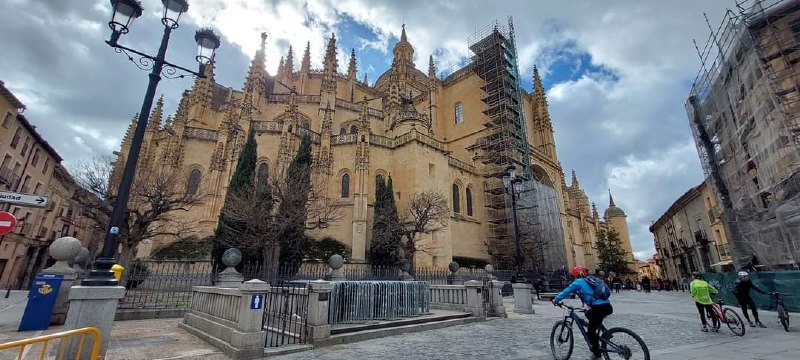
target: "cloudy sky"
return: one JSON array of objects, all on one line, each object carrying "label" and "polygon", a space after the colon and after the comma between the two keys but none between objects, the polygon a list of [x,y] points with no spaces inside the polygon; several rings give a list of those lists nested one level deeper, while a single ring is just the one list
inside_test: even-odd
[{"label": "cloudy sky", "polygon": [[[250,0],[193,0],[180,28],[173,33],[167,58],[186,67],[195,67],[193,33],[200,27],[212,26],[224,39],[218,52],[216,80],[227,86],[241,89],[251,57],[260,44],[260,32],[268,32],[267,67],[272,74],[291,43],[298,54],[310,41],[312,66],[321,67],[326,38],[334,32],[339,40],[340,66],[346,66],[345,54],[355,47],[359,62],[359,79],[366,74],[372,82],[391,64],[391,49],[404,22],[410,41],[415,48],[416,65],[427,72],[427,57],[433,53],[439,71],[445,74],[466,61],[468,37],[497,19],[504,23],[513,14],[524,87],[530,89],[533,64],[538,64],[547,90],[560,159],[567,174],[575,168],[581,185],[603,212],[608,203],[607,189],[611,188],[617,204],[627,212],[634,252],[642,259],[654,253],[652,237],[647,228],[679,195],[702,181],[702,173],[683,105],[699,65],[692,39],[704,42],[709,33],[702,14],[706,12],[715,27],[734,0],[674,1],[484,1]],[[0,78],[28,107],[25,113],[64,158],[66,164],[116,150],[130,120],[140,108],[148,76],[104,43],[110,32],[106,24],[111,14],[108,0],[43,1],[25,0],[3,0],[0,5]],[[145,14],[133,24],[131,32],[120,41],[128,46],[155,54],[160,38],[160,0],[144,0]],[[157,93],[163,94],[170,114],[176,108],[181,92],[192,85],[188,79],[162,80]]]}]

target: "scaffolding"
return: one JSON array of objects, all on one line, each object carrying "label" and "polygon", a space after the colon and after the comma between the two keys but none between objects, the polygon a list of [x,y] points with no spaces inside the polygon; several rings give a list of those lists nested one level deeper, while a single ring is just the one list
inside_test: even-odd
[{"label": "scaffolding", "polygon": [[517,207],[524,264],[524,269],[541,274],[552,273],[566,263],[560,216],[555,190],[531,172],[531,157],[524,115],[512,19],[509,16],[508,29],[496,21],[491,26],[479,31],[468,39],[469,47],[474,54],[469,65],[463,68],[474,72],[485,82],[481,89],[484,93],[482,100],[485,105],[485,129],[469,149],[476,153],[475,160],[482,164],[484,177],[484,195],[487,214],[487,243],[490,253],[500,266],[509,267],[514,265],[514,232],[511,203],[503,184],[502,175],[509,166],[514,166],[522,180],[521,189]]},{"label": "scaffolding", "polygon": [[800,0],[757,1],[737,3],[737,10],[728,10],[716,32],[709,24],[710,35],[702,49],[696,45],[702,66],[692,88],[686,107],[704,171],[721,204],[721,218],[733,251],[735,267],[763,265],[772,268],[797,268],[800,258],[800,50]]}]

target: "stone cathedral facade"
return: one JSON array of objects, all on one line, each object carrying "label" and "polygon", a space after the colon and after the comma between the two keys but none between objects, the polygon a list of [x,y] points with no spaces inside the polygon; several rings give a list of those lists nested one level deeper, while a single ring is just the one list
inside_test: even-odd
[{"label": "stone cathedral facade", "polygon": [[[412,194],[418,191],[437,190],[449,197],[451,214],[446,228],[427,237],[426,241],[433,252],[417,254],[417,266],[445,267],[453,258],[492,261],[486,242],[488,208],[484,206],[486,179],[473,144],[486,130],[481,78],[465,69],[443,79],[436,76],[435,58],[429,56],[428,73],[419,70],[414,62],[414,49],[403,28],[399,42],[394,47],[392,65],[373,83],[357,78],[358,62],[354,50],[343,65],[337,57],[335,36],[329,38],[322,69],[311,69],[308,45],[296,68],[295,55],[291,47],[273,76],[265,70],[264,34],[261,49],[255,54],[241,89],[231,89],[215,82],[212,66],[207,67],[207,77],[196,79],[192,89],[185,91],[175,114],[164,118],[160,99],[152,112],[140,158],[144,165],[176,168],[187,176],[187,191],[204,191],[209,194],[203,204],[182,215],[193,224],[190,235],[204,237],[213,234],[237,158],[249,132],[254,132],[258,147],[257,176],[262,177],[291,161],[303,135],[311,136],[316,175],[324,178],[329,196],[336,199],[344,218],[309,232],[313,238],[332,237],[352,247],[352,261],[364,260],[370,245],[375,176],[392,177],[398,211],[403,212]],[[568,187],[557,154],[547,102],[538,71],[534,68],[533,93],[522,92],[522,106],[530,151],[530,166],[544,184],[554,190],[559,232],[563,238],[564,265],[582,264],[594,270],[598,263],[595,245],[598,231],[610,227],[619,230],[625,250],[632,253],[625,215],[612,201],[603,219],[581,188],[574,172]],[[120,173],[129,149],[135,123],[131,124],[116,161],[116,174]],[[176,239],[162,238],[140,245],[137,256],[147,256],[153,249]]]}]

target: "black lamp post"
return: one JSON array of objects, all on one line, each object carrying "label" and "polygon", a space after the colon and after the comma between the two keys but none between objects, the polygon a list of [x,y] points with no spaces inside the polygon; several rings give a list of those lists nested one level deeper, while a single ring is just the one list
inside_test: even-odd
[{"label": "black lamp post", "polygon": [[517,276],[517,281],[520,281],[520,273],[522,266],[522,258],[520,242],[519,229],[516,204],[517,196],[521,191],[522,179],[517,177],[516,174],[515,168],[512,164],[502,173],[502,177],[506,193],[510,195],[512,200],[512,209],[514,229],[515,253],[515,265]]},{"label": "black lamp post", "polygon": [[[173,64],[164,60],[172,30],[177,29],[179,19],[188,9],[187,0],[162,0],[164,8],[161,21],[164,26],[163,36],[157,55],[152,56],[118,44],[119,37],[129,32],[129,25],[144,12],[141,4],[135,0],[110,0],[114,12],[108,26],[113,30],[110,39],[106,42],[118,52],[126,55],[139,69],[150,70],[148,85],[135,130],[117,194],[105,239],[102,253],[88,277],[81,282],[84,286],[113,286],[118,284],[110,269],[114,265],[120,226],[125,219],[130,190],[135,177],[135,173],[142,142],[157,86],[162,76],[168,77],[172,76],[181,78],[186,75],[173,76],[180,70],[194,76],[204,77],[205,67],[213,62],[215,51],[220,45],[220,38],[210,29],[202,29],[196,32],[195,39],[198,45],[198,53],[196,57],[200,67],[197,72]],[[136,62],[129,53],[137,54],[139,58]]]}]

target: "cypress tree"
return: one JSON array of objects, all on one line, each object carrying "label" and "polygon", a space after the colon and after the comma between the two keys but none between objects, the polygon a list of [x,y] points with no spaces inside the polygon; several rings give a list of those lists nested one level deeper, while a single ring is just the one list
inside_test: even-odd
[{"label": "cypress tree", "polygon": [[[251,131],[240,153],[235,170],[230,180],[225,202],[219,218],[213,241],[212,254],[212,259],[218,263],[221,259],[222,254],[227,248],[236,243],[236,236],[231,229],[236,229],[239,231],[245,231],[246,224],[234,221],[225,217],[226,209],[231,205],[230,200],[234,195],[254,190],[254,177],[257,158],[257,144]],[[243,253],[244,257],[248,260],[253,254]]]},{"label": "cypress tree", "polygon": [[394,201],[391,176],[386,183],[381,176],[376,177],[376,190],[373,220],[372,239],[370,247],[370,262],[375,266],[395,266],[399,261],[399,238],[400,234],[398,228],[399,223],[397,210]]},{"label": "cypress tree", "polygon": [[308,198],[311,187],[311,168],[312,162],[310,136],[304,135],[297,153],[287,169],[286,178],[286,193],[283,200],[279,205],[277,221],[287,222],[279,238],[280,244],[280,255],[279,260],[281,264],[298,266],[302,260],[306,246],[305,230],[307,217],[306,208]]}]

